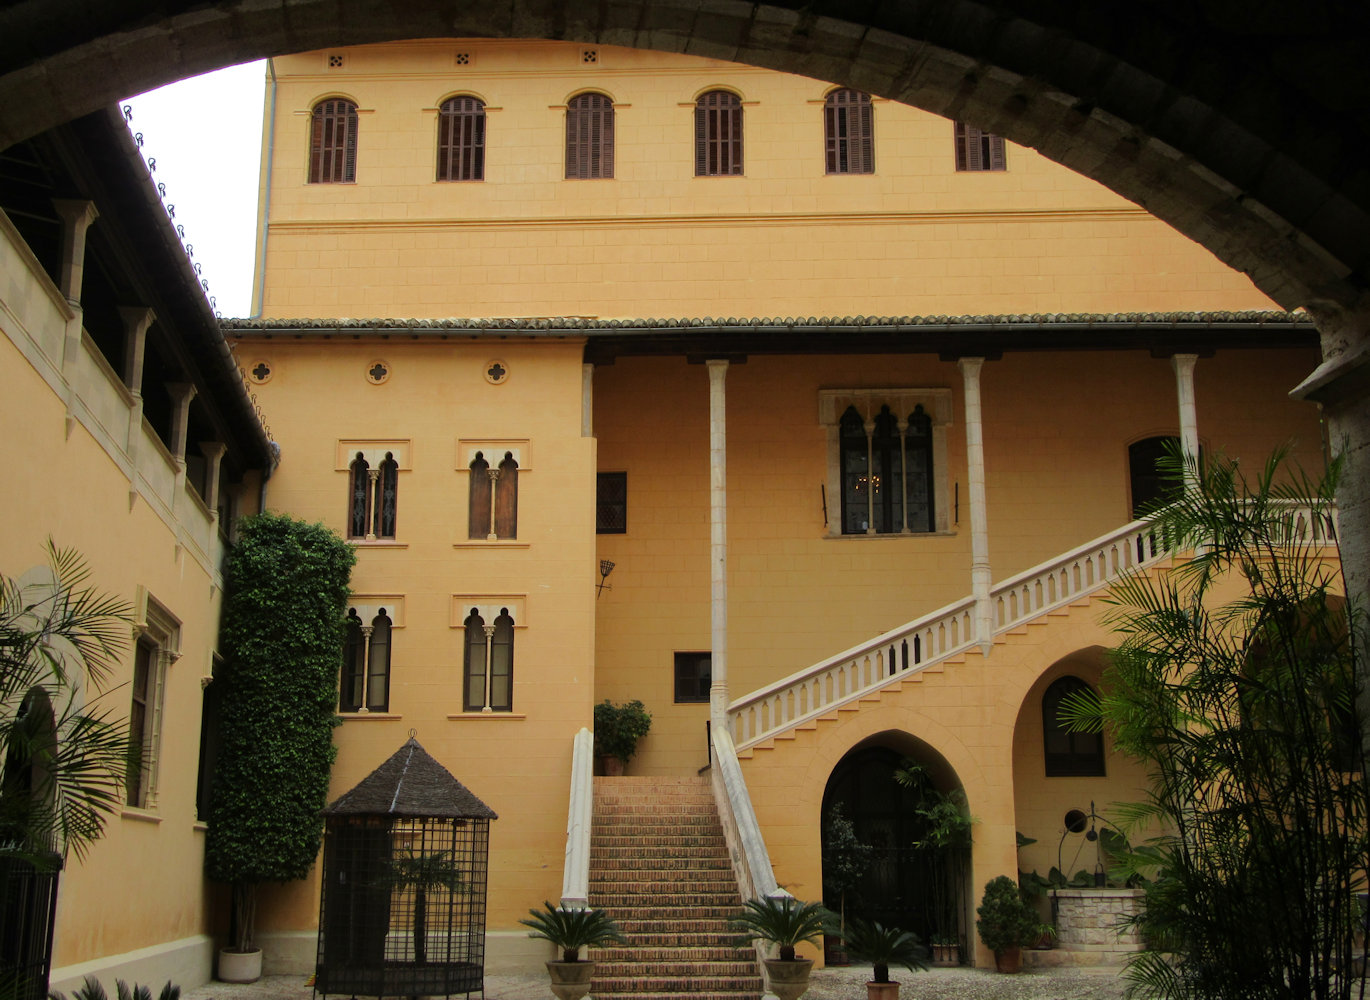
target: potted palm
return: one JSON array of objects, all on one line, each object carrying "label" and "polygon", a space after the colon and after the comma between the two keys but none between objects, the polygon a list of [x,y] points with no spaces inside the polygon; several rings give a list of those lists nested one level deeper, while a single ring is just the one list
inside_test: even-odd
[{"label": "potted palm", "polygon": [[607,775],[621,775],[628,761],[636,751],[637,742],[648,733],[651,725],[651,716],[639,699],[617,705],[607,699],[594,707],[594,754],[601,759],[603,772]]},{"label": "potted palm", "polygon": [[872,979],[867,982],[868,1000],[897,1000],[900,983],[890,980],[889,969],[891,965],[902,966],[912,972],[927,969],[925,960],[927,952],[914,934],[895,927],[887,928],[875,921],[868,922],[854,917],[844,935],[850,953],[858,960],[872,964],[873,972]]},{"label": "potted palm", "polygon": [[546,962],[553,993],[561,1000],[579,1000],[588,992],[595,965],[593,961],[580,958],[580,949],[614,943],[627,944],[617,924],[604,910],[580,909],[563,909],[545,901],[543,910],[530,909],[528,918],[519,921],[532,929],[528,937],[547,940],[562,954],[560,960],[550,960]]},{"label": "potted palm", "polygon": [[733,921],[733,926],[743,932],[744,940],[750,942],[761,941],[778,946],[778,957],[765,959],[769,989],[781,1000],[795,1000],[807,990],[813,961],[796,957],[795,948],[800,943],[818,938],[833,925],[833,915],[818,902],[800,902],[788,893],[746,901],[742,914]]},{"label": "potted palm", "polygon": [[1041,925],[1036,915],[1023,900],[1017,883],[1007,876],[1000,875],[987,883],[981,904],[977,909],[977,929],[983,942],[994,952],[998,971],[1002,973],[1017,972],[1021,959],[1021,948],[1032,944],[1039,938]]}]

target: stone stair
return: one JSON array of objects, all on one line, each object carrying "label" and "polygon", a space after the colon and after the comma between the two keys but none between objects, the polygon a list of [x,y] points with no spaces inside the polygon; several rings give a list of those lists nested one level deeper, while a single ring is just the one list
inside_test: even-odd
[{"label": "stone stair", "polygon": [[705,1000],[758,1000],[763,989],[753,949],[740,943],[728,922],[740,912],[741,902],[708,779],[702,778],[595,777],[590,863],[590,904],[605,910],[620,924],[628,945],[595,950],[597,966],[590,994],[622,1000],[662,1000],[687,994]]}]

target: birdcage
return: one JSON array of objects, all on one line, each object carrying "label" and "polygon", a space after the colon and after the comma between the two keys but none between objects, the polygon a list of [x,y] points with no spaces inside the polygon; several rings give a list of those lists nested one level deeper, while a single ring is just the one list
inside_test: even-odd
[{"label": "birdcage", "polygon": [[326,826],[315,990],[316,994],[383,997],[446,996],[483,992],[483,973],[489,827],[496,815],[411,738],[394,756],[324,810]]}]

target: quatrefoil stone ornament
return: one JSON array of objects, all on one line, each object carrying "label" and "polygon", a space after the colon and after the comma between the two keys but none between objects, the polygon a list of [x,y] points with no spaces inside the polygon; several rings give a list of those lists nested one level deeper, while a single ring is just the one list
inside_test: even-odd
[{"label": "quatrefoil stone ornament", "polygon": [[252,382],[256,384],[264,384],[271,378],[272,370],[270,364],[263,360],[259,360],[253,364],[249,371],[249,375]]},{"label": "quatrefoil stone ornament", "polygon": [[487,363],[485,370],[485,377],[488,382],[495,385],[501,384],[508,379],[509,372],[507,366],[500,360],[496,359]]},{"label": "quatrefoil stone ornament", "polygon": [[391,372],[388,363],[378,360],[370,365],[367,370],[367,378],[370,383],[378,385],[384,383],[389,377]]}]

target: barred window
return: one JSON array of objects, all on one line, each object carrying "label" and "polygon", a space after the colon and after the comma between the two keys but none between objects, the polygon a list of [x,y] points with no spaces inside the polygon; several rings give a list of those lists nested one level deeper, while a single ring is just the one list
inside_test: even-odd
[{"label": "barred window", "polygon": [[441,105],[439,117],[439,131],[437,157],[437,181],[476,181],[484,179],[484,157],[486,126],[485,104],[478,99],[470,96],[450,98]]},{"label": "barred window", "polygon": [[309,183],[349,183],[356,181],[357,136],[358,132],[358,113],[356,104],[344,99],[332,99],[319,102],[313,109],[311,116]]},{"label": "barred window", "polygon": [[827,96],[824,107],[826,174],[868,174],[874,172],[873,149],[873,115],[870,95],[849,89],[838,89]]},{"label": "barred window", "polygon": [[601,472],[597,474],[596,531],[600,534],[626,534],[626,503],[627,499],[626,472]]},{"label": "barred window", "polygon": [[956,171],[1006,171],[1005,143],[1003,138],[957,121],[954,125],[956,165]]},{"label": "barred window", "polygon": [[605,95],[597,93],[585,93],[572,98],[568,103],[566,117],[566,157],[565,178],[570,179],[606,179],[614,177],[614,109],[611,100]]},{"label": "barred window", "polygon": [[694,114],[695,150],[695,175],[702,176],[742,175],[743,170],[742,104],[739,97],[729,92],[717,90],[704,94],[697,100]]}]

